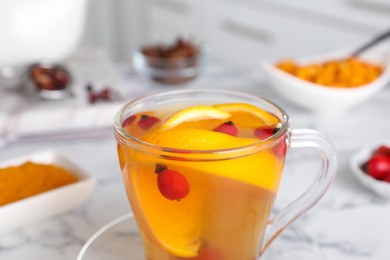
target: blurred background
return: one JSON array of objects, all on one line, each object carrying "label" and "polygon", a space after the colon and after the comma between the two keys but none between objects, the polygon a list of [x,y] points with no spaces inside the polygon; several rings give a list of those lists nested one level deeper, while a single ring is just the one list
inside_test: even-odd
[{"label": "blurred background", "polygon": [[[0,239],[0,259],[74,259],[84,242],[97,230],[111,220],[130,211],[123,188],[112,126],[114,117],[125,102],[146,94],[183,88],[199,88],[228,89],[260,95],[280,105],[290,116],[293,128],[312,128],[324,133],[335,144],[339,163],[338,176],[328,196],[314,214],[303,218],[305,230],[325,249],[330,260],[352,259],[377,260],[388,259],[390,203],[374,194],[384,192],[390,198],[390,185],[382,180],[365,182],[366,175],[362,167],[375,147],[390,143],[390,101],[390,48],[387,42],[379,48],[372,48],[355,59],[346,59],[355,47],[390,29],[390,0],[97,0],[0,0],[0,160],[3,166],[13,165],[10,159],[47,150],[58,152],[68,157],[97,180],[96,189],[87,203],[67,214],[61,214],[32,229],[15,233]],[[307,188],[315,176],[308,177],[305,173],[318,170],[318,157],[311,151],[289,154],[286,175],[297,179],[293,182],[285,182],[279,205],[286,205],[292,198],[290,191],[299,192]],[[26,225],[25,213],[43,212],[41,220],[48,217],[49,207],[41,210],[29,206],[28,201],[25,208],[16,214],[11,210],[8,219],[0,211],[0,218],[5,221],[2,226],[19,228]],[[357,173],[351,174],[350,163],[353,154],[368,144],[374,145],[367,150],[365,160],[354,164]],[[157,47],[174,43],[179,37],[186,39],[187,45],[180,42],[174,49],[169,57]],[[145,50],[144,46],[155,46],[154,50]],[[192,55],[183,55],[183,50],[189,51]],[[321,54],[321,59],[309,57]],[[74,196],[76,202],[81,196]]]},{"label": "blurred background", "polygon": [[79,0],[60,1],[40,0],[31,1],[22,0],[3,0],[0,4],[0,14],[3,21],[0,26],[3,36],[0,46],[0,67],[24,65],[44,59],[63,60],[82,48],[101,48],[114,63],[131,63],[133,52],[148,43],[168,43],[179,37],[185,37],[208,47],[211,58],[235,64],[251,66],[258,63],[262,59],[271,59],[275,60],[290,57],[301,57],[347,46],[356,46],[389,27],[390,2],[386,0],[304,0],[291,2],[287,0],[150,0]]},{"label": "blurred background", "polygon": [[294,57],[317,53],[344,46],[356,45],[387,28],[390,24],[390,2],[386,0],[303,0],[299,1],[279,0],[146,0],[139,1],[132,0],[91,0],[89,4],[85,33],[82,41],[83,45],[96,45],[103,46],[114,61],[126,61],[130,59],[132,50],[141,42],[158,41],[169,41],[178,36],[189,36],[208,44],[213,57],[242,64],[254,64],[260,59],[278,59],[288,57]]},{"label": "blurred background", "polygon": [[[334,90],[324,89],[314,97],[310,87],[303,93],[312,104],[303,103],[301,93],[289,98],[294,91],[285,91],[284,86],[289,85],[293,90],[294,82],[284,82],[288,77],[282,76],[278,71],[261,68],[260,62],[269,60],[275,65],[278,61],[289,59],[299,61],[303,58],[332,51],[359,46],[390,27],[390,3],[386,0],[304,0],[291,2],[287,0],[73,0],[1,0],[0,5],[0,30],[2,37],[0,44],[0,125],[10,125],[9,119],[33,107],[70,107],[74,105],[84,107],[93,104],[117,103],[153,92],[166,90],[167,85],[191,87],[219,86],[223,88],[253,92],[270,98],[288,109],[293,103],[316,112],[329,112],[328,100],[316,101]],[[330,98],[347,107],[357,104],[370,96],[385,85],[390,74],[388,69],[389,47],[363,59],[383,65],[384,72],[375,87],[365,88],[368,93],[351,89],[350,93],[341,91]],[[175,50],[187,64],[173,63],[169,65],[171,57],[159,64],[153,63],[153,57],[143,51],[144,46],[172,45],[180,36],[195,46],[195,56],[187,57],[182,55],[182,46]],[[320,71],[318,67],[307,66],[298,77],[305,79],[315,70]],[[282,85],[279,95],[274,95],[271,84],[259,84],[267,78],[267,73],[274,88]],[[347,71],[346,78],[358,78]],[[295,81],[298,89],[305,82]],[[30,123],[20,124],[31,130]],[[334,108],[333,114],[345,112]],[[330,71],[332,79],[339,74]],[[287,62],[283,66],[287,69],[291,64]],[[111,123],[111,117],[107,117],[107,122]],[[335,57],[327,56],[325,61]],[[56,104],[47,100],[57,100]],[[367,67],[359,70],[369,71]],[[7,131],[0,128],[0,133]]]}]

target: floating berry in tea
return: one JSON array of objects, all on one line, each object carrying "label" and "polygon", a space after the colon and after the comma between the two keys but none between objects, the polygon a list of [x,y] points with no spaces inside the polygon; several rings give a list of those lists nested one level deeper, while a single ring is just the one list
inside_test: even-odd
[{"label": "floating berry in tea", "polygon": [[199,255],[194,259],[198,260],[224,260],[223,255],[221,251],[217,249],[211,248],[207,247],[209,248],[203,248],[199,251]]},{"label": "floating berry in tea", "polygon": [[189,192],[189,184],[187,180],[184,175],[183,175],[177,171],[173,170],[169,170],[165,165],[157,164],[155,172],[158,174],[157,181],[158,188],[161,194],[166,198],[170,200],[175,200],[179,201],[187,196]]},{"label": "floating berry in tea", "polygon": [[136,118],[136,115],[133,115],[127,118],[123,121],[122,126],[124,128],[132,124]]},{"label": "floating berry in tea", "polygon": [[[257,138],[261,140],[264,140],[272,136],[277,133],[280,129],[275,127],[270,126],[266,126],[264,127],[260,127],[256,129],[255,128],[254,134],[256,137]],[[276,155],[280,158],[282,158],[285,156],[287,149],[287,145],[284,139],[281,142],[274,147],[272,149],[275,155]]]},{"label": "floating berry in tea", "polygon": [[227,121],[229,122],[226,122],[214,129],[214,131],[227,134],[233,136],[237,136],[238,132],[238,130],[237,128],[232,121]]},{"label": "floating berry in tea", "polygon": [[146,115],[142,115],[139,122],[138,121],[138,126],[143,129],[146,130],[150,129],[152,126],[161,121],[156,117]]},{"label": "floating berry in tea", "polygon": [[261,140],[264,140],[270,137],[275,133],[278,132],[274,130],[278,128],[267,126],[264,127],[260,127],[256,129],[255,129],[254,133],[255,137]]}]

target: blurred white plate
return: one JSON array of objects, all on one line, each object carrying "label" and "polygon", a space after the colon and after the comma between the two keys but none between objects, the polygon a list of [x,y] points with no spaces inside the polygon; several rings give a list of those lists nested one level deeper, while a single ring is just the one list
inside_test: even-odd
[{"label": "blurred white plate", "polygon": [[[365,52],[360,58],[371,63],[380,64],[384,67],[383,73],[375,80],[368,84],[352,88],[339,88],[323,86],[303,80],[279,69],[274,65],[279,61],[262,61],[261,66],[262,70],[269,81],[282,96],[294,103],[310,111],[320,114],[333,115],[342,114],[352,107],[357,105],[365,101],[385,86],[390,81],[390,45],[383,44]],[[293,60],[299,64],[310,64],[323,62],[336,59],[345,58],[350,53],[350,49],[345,49],[322,54],[316,56],[303,58],[294,58]]]},{"label": "blurred white plate", "polygon": [[25,227],[29,226],[64,212],[81,204],[89,197],[93,190],[96,182],[94,178],[90,176],[76,165],[61,155],[53,151],[47,151],[9,160],[0,162],[0,168],[20,165],[28,161],[38,163],[47,164],[51,164],[62,167],[80,178],[80,180],[72,184],[67,185],[8,204],[0,207],[0,218],[2,223],[0,226],[0,235]]},{"label": "blurred white plate", "polygon": [[367,162],[372,155],[376,148],[382,145],[390,146],[390,141],[382,141],[384,142],[377,143],[373,145],[368,146],[360,150],[353,154],[350,160],[350,167],[353,174],[363,186],[370,190],[376,194],[381,196],[385,198],[390,198],[390,183],[383,181],[377,180],[367,174],[362,170],[361,166]]}]

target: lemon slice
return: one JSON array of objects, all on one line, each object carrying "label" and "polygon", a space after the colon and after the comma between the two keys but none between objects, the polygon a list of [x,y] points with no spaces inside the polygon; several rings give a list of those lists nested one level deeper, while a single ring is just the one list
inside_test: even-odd
[{"label": "lemon slice", "polygon": [[160,130],[168,130],[173,128],[184,129],[203,129],[210,130],[227,121],[228,121],[231,116],[228,112],[225,111],[212,106],[200,105],[186,108],[174,114],[167,119],[160,128]]},{"label": "lemon slice", "polygon": [[249,128],[253,129],[264,126],[272,125],[276,125],[279,121],[277,117],[272,114],[253,105],[244,103],[228,103],[215,105],[213,106],[218,109],[226,112],[232,115],[231,119],[235,124],[244,128]]}]

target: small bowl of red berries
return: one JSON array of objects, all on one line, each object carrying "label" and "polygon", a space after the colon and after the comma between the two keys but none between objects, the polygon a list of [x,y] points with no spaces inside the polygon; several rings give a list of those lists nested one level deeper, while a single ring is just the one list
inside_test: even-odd
[{"label": "small bowl of red berries", "polygon": [[350,163],[351,168],[353,173],[357,178],[361,184],[373,192],[383,197],[390,198],[390,141],[388,141],[363,149],[352,156]]}]

